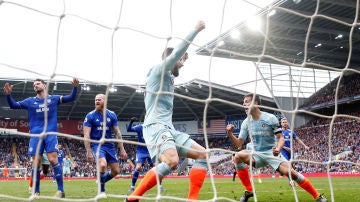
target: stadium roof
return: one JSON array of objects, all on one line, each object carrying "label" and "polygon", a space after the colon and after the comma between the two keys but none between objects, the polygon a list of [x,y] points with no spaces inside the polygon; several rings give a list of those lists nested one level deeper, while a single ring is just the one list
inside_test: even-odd
[{"label": "stadium roof", "polygon": [[[349,68],[360,70],[360,18],[356,12],[360,12],[356,1],[352,0],[323,0],[319,1],[313,0],[298,1],[299,3],[294,3],[295,1],[290,0],[288,1],[279,1],[275,3],[273,8],[266,8],[260,11],[257,16],[263,22],[268,18],[268,31],[266,35],[266,23],[262,22],[261,31],[253,31],[249,29],[248,23],[257,24],[253,21],[245,21],[241,22],[215,39],[207,43],[204,47],[197,50],[197,54],[204,55],[211,55],[224,58],[257,61],[274,64],[295,65],[301,66],[304,61],[304,54],[307,54],[304,67],[311,67],[327,69],[327,66],[337,69],[343,69],[347,64],[350,57]],[[264,48],[264,44],[266,44],[263,58],[261,56]],[[233,37],[236,32],[241,35]],[[318,2],[318,10],[316,10]]]},{"label": "stadium roof", "polygon": [[[242,104],[243,96],[248,93],[244,91],[200,80],[192,80],[190,82],[176,86],[175,92],[173,120],[178,121],[203,120],[205,104],[209,97],[210,91],[213,99],[209,104],[206,113],[207,119],[211,119],[231,117],[245,115],[244,110],[235,104]],[[114,85],[114,92],[109,92],[108,108],[113,111],[118,115],[119,120],[127,121],[132,117],[137,117],[143,120],[145,113],[143,86],[129,85]],[[79,90],[77,99],[73,102],[60,105],[58,111],[58,118],[64,120],[82,120],[88,112],[94,109],[94,99],[96,94],[106,92],[107,86],[94,84],[82,84]],[[12,94],[15,100],[22,100],[28,97],[35,96],[32,81],[0,79],[0,86],[4,86],[5,82],[10,82],[13,86],[13,90]],[[26,110],[10,110],[4,95],[2,92],[1,99],[0,118],[23,119],[27,119],[27,114]],[[48,85],[49,94],[54,94],[65,95],[69,93],[72,87],[71,83],[57,82],[55,86],[54,82]],[[265,96],[260,96],[263,105],[276,108],[276,106],[273,99]],[[86,85],[91,90],[85,90]],[[227,102],[222,102],[223,99]]]},{"label": "stadium roof", "polygon": [[[286,1],[280,0],[258,12],[257,15],[241,22],[229,30],[210,41],[201,48],[197,49],[197,54],[222,58],[258,62],[259,79],[251,83],[247,82],[234,85],[232,87],[241,88],[245,86],[263,80],[273,97],[300,97],[307,98],[337,77],[345,69],[344,73],[351,73],[355,71],[360,72],[360,20],[356,1],[350,0],[324,0],[318,1],[314,0],[296,1],[290,0]],[[318,10],[316,10],[318,2]]]}]

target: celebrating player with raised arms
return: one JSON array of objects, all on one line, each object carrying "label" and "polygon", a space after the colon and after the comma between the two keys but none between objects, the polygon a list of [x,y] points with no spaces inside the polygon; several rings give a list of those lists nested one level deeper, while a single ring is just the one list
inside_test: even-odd
[{"label": "celebrating player with raised arms", "polygon": [[[188,199],[198,199],[198,195],[205,178],[207,170],[207,166],[205,148],[200,145],[190,138],[188,134],[176,130],[172,124],[174,89],[174,80],[179,74],[179,70],[183,67],[184,63],[188,57],[186,50],[197,34],[205,28],[204,22],[199,21],[194,28],[176,48],[166,48],[162,55],[163,61],[151,68],[147,75],[145,102],[146,112],[145,120],[143,126],[144,138],[148,146],[148,149],[153,160],[159,159],[161,162],[152,169],[148,171],[144,178],[135,190],[126,200],[129,201],[138,201],[139,196],[141,196],[148,190],[157,185],[158,179],[161,180],[173,170],[177,167],[179,160],[179,155],[190,158],[196,159],[189,175],[190,181]],[[167,92],[165,93],[157,94],[157,92]],[[160,145],[159,147],[150,145]]]},{"label": "celebrating player with raised arms", "polygon": [[[65,96],[57,95],[48,95],[46,89],[47,86],[44,80],[40,79],[36,79],[33,83],[33,85],[36,96],[32,97],[16,102],[11,95],[12,87],[9,83],[6,83],[4,87],[4,91],[7,96],[7,100],[11,109],[27,109],[29,118],[30,132],[34,136],[30,137],[28,153],[33,158],[32,179],[35,180],[35,196],[40,194],[40,170],[42,155],[45,149],[47,153],[48,158],[53,168],[55,177],[57,184],[57,191],[54,197],[64,198],[65,196],[63,185],[63,173],[62,166],[58,161],[57,148],[58,140],[56,134],[53,132],[58,132],[57,119],[58,104],[67,103],[75,100],[79,83],[78,79],[74,78],[72,82],[73,87],[71,93]],[[37,172],[34,174],[34,166],[37,165]],[[45,135],[43,139],[38,138],[40,134]],[[40,148],[37,148],[38,144],[41,139]]]}]

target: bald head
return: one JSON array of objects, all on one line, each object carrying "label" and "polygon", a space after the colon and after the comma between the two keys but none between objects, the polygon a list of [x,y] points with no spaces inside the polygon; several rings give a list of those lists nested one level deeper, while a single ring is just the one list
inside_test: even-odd
[{"label": "bald head", "polygon": [[95,109],[98,111],[102,112],[104,107],[105,97],[105,95],[103,94],[97,94],[95,98]]}]

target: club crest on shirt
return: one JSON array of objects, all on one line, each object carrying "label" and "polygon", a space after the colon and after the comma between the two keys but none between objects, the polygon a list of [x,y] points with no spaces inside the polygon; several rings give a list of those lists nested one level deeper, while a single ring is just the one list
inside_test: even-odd
[{"label": "club crest on shirt", "polygon": [[107,122],[110,122],[110,118],[107,118]]},{"label": "club crest on shirt", "polygon": [[169,87],[174,87],[174,76],[171,76],[170,78]]}]

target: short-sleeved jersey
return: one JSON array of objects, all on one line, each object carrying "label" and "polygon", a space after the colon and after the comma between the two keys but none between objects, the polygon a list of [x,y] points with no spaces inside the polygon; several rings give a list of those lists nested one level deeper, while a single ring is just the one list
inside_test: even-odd
[{"label": "short-sleeved jersey", "polygon": [[252,133],[252,142],[254,146],[254,150],[257,151],[264,151],[271,150],[275,145],[276,147],[276,143],[274,135],[277,133],[281,132],[281,128],[279,128],[279,123],[276,117],[272,114],[265,112],[261,112],[260,118],[257,120],[253,120],[251,116],[248,116],[242,123],[239,135],[239,138],[246,140],[250,133]]},{"label": "short-sleeved jersey", "polygon": [[30,128],[30,133],[33,134],[39,134],[44,131],[43,130],[45,126],[45,113],[43,112],[47,111],[48,115],[47,114],[48,120],[46,130],[46,132],[58,132],[57,121],[57,117],[58,105],[60,104],[60,100],[61,96],[59,95],[48,95],[47,100],[47,105],[45,109],[45,99],[44,99],[36,97],[32,97],[16,102],[20,105],[20,109],[27,109],[28,111],[29,124]]},{"label": "short-sleeved jersey", "polygon": [[71,160],[68,158],[64,158],[63,161],[63,166],[67,168],[70,168],[72,164]]},{"label": "short-sleeved jersey", "polygon": [[[173,104],[174,95],[172,94],[174,91],[174,76],[170,72],[177,62],[185,53],[190,43],[194,39],[198,32],[194,30],[188,34],[188,35],[173,51],[162,63],[156,65],[151,68],[147,75],[146,90],[144,101],[145,102],[146,114],[144,122],[144,126],[150,125],[156,123],[160,123],[168,126],[174,128],[172,124]],[[160,91],[169,92],[164,94],[155,94]],[[162,77],[162,73],[163,69],[165,71],[163,79]]]},{"label": "short-sleeved jersey", "polygon": [[[87,114],[85,119],[83,125],[91,128],[90,137],[90,139],[95,140],[99,140],[101,139],[104,127],[103,126],[103,114],[95,110],[93,110]],[[113,111],[107,110],[106,111],[106,129],[105,138],[106,138],[110,139],[115,137],[112,133],[112,131],[113,127],[118,126],[118,120],[116,115]],[[114,142],[107,142],[103,144],[105,145],[114,145]],[[96,143],[91,143],[91,145],[98,144]]]},{"label": "short-sleeved jersey", "polygon": [[292,138],[294,139],[298,138],[297,137],[296,133],[288,129],[284,130],[282,130],[282,131],[284,138],[285,141],[284,146],[290,148],[291,144],[291,132],[292,134]]},{"label": "short-sleeved jersey", "polygon": [[[145,143],[145,140],[143,136],[143,128],[141,124],[134,126],[130,128],[131,129],[127,131],[130,132],[136,132],[137,134],[139,144],[140,143]],[[138,153],[150,154],[149,153],[149,152],[146,146],[138,145],[136,151]]]},{"label": "short-sleeved jersey", "polygon": [[63,164],[63,160],[65,156],[66,153],[65,150],[61,149],[57,151],[58,157],[58,162],[61,164]]}]

